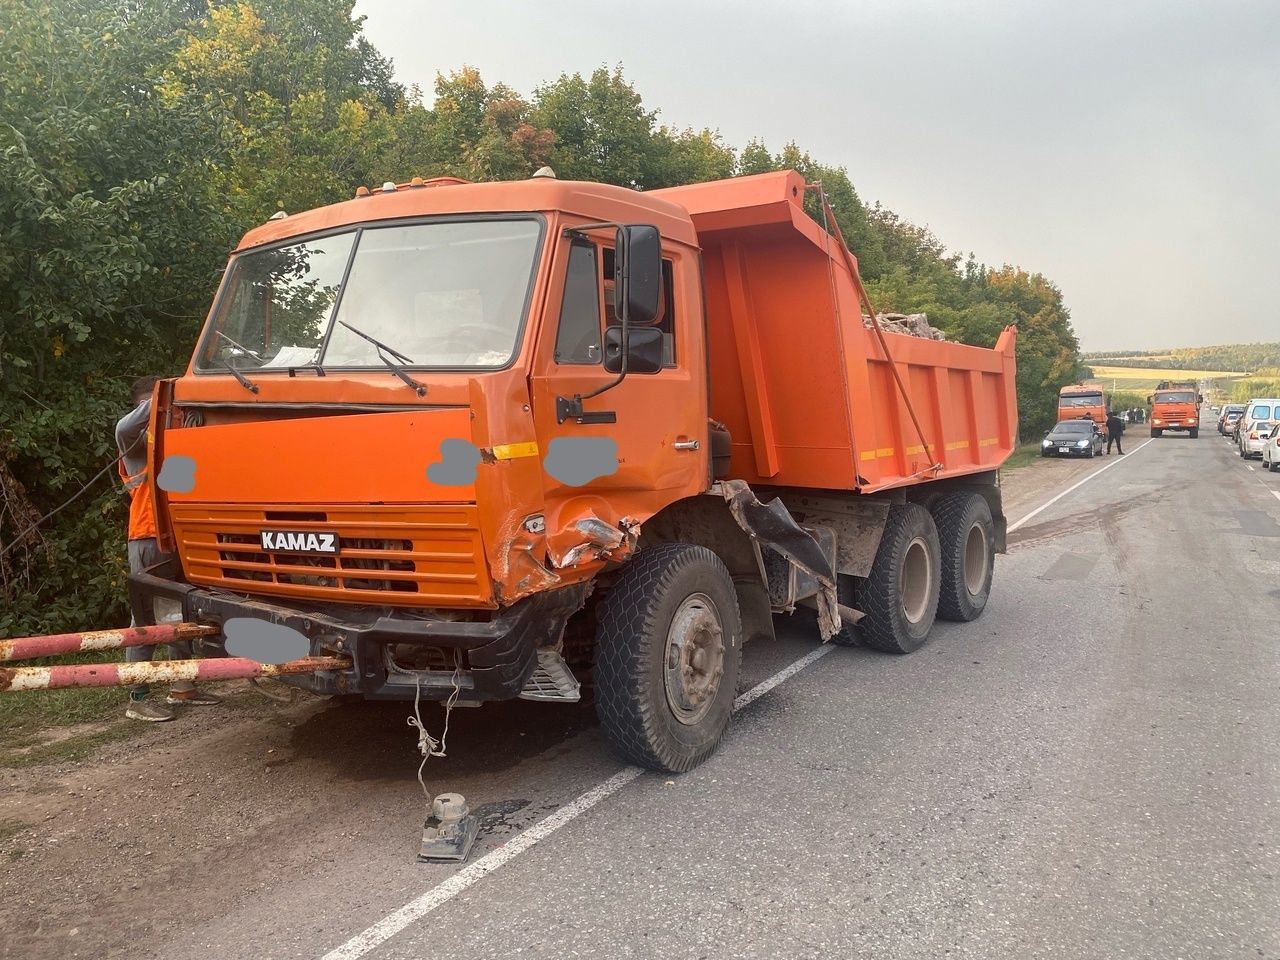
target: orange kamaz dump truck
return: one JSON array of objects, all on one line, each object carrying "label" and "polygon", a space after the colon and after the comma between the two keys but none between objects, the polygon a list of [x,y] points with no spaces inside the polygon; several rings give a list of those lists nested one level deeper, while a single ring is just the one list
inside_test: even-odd
[{"label": "orange kamaz dump truck", "polygon": [[805,214],[803,178],[783,172],[646,193],[543,176],[520,182],[472,184],[452,179],[391,183],[322,209],[276,217],[247,234],[233,255],[187,372],[156,389],[150,455],[160,534],[173,559],[131,579],[131,600],[140,623],[195,622],[222,631],[201,644],[207,656],[291,637],[307,652],[352,666],[292,678],[318,692],[378,699],[575,700],[589,672],[603,729],[626,759],[657,769],[685,771],[712,753],[730,716],[744,641],[773,635],[773,614],[811,607],[823,637],[905,654],[925,643],[936,617],[971,621],[983,612],[1005,530],[996,470],[1015,444],[1014,329],[989,349],[881,332],[875,325],[845,243]]},{"label": "orange kamaz dump truck", "polygon": [[1105,395],[1101,388],[1080,384],[1063,386],[1059,393],[1058,416],[1059,421],[1087,418],[1093,421],[1099,431],[1106,437],[1109,433],[1107,422],[1108,403]]},{"label": "orange kamaz dump truck", "polygon": [[1150,437],[1161,437],[1165,431],[1186,432],[1192,440],[1198,437],[1201,404],[1203,397],[1198,391],[1198,384],[1194,381],[1162,381],[1157,386],[1155,393],[1146,398],[1151,405],[1150,424]]}]

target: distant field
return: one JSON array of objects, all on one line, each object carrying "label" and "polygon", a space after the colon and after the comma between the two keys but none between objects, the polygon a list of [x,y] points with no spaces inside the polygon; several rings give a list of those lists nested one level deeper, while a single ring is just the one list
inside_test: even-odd
[{"label": "distant field", "polygon": [[[1089,364],[1094,373],[1093,379],[1087,382],[1109,388],[1113,386],[1118,389],[1140,392],[1154,390],[1159,382],[1166,380],[1212,380],[1229,382],[1245,377],[1246,373],[1217,370],[1181,369],[1159,369]],[[1230,389],[1224,384],[1224,389]]]},{"label": "distant field", "polygon": [[1233,379],[1248,376],[1247,372],[1212,370],[1178,369],[1162,369],[1088,364],[1094,372],[1094,380],[1150,380],[1154,383],[1167,380]]}]

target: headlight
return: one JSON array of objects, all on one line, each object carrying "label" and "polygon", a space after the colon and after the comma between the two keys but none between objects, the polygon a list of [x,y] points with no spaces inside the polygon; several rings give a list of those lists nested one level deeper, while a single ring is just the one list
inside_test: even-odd
[{"label": "headlight", "polygon": [[1159,424],[1163,423],[1163,420],[1159,418],[1155,418],[1151,421],[1155,424]]},{"label": "headlight", "polygon": [[1053,441],[1047,438],[1042,441],[1042,446],[1048,447],[1053,445]]},{"label": "headlight", "polygon": [[155,597],[152,602],[154,619],[157,624],[174,623],[182,622],[183,613],[181,600],[167,597]]},{"label": "headlight", "polygon": [[1080,448],[1086,448],[1090,443],[1090,441],[1086,439],[1082,439],[1076,443],[1076,446]]}]

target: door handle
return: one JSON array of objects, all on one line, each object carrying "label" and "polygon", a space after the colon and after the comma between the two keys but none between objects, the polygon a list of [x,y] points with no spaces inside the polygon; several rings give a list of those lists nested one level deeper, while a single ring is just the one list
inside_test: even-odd
[{"label": "door handle", "polygon": [[679,440],[672,443],[673,449],[688,451],[695,451],[699,449],[700,445],[698,440],[694,439],[688,440]]}]

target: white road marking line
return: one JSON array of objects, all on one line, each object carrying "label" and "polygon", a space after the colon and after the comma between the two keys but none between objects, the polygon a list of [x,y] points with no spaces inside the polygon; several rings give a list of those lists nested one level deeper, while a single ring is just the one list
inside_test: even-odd
[{"label": "white road marking line", "polygon": [[1254,471],[1255,468],[1252,465],[1246,464],[1247,468],[1251,471]]},{"label": "white road marking line", "polygon": [[733,708],[735,712],[745,707],[835,649],[832,644],[824,644],[794,662],[787,667],[740,695],[735,699]]},{"label": "white road marking line", "polygon": [[1280,491],[1274,490],[1270,492],[1278,499],[1280,499]]},{"label": "white road marking line", "polygon": [[[357,960],[552,834],[561,827],[619,791],[645,772],[638,767],[628,766],[519,834],[502,846],[492,851],[361,932],[325,955],[321,960]],[[836,648],[828,644],[817,648],[737,697],[734,702],[735,712],[759,698]]]},{"label": "white road marking line", "polygon": [[[1101,474],[1123,462],[1117,454],[1117,459],[1090,474],[1058,494],[1042,505],[1021,518],[1007,528],[1007,533],[1013,533],[1032,519],[1084,484]],[[1152,437],[1124,456],[1131,457],[1152,442]]]}]

